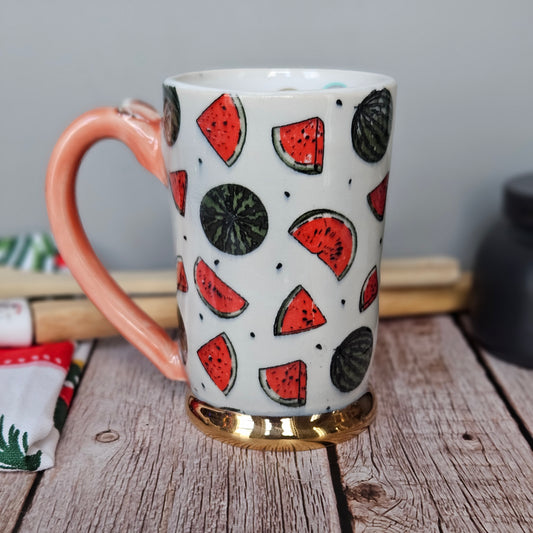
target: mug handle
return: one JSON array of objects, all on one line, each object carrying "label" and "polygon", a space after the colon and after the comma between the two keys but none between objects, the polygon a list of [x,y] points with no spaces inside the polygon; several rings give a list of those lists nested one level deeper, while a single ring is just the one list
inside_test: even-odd
[{"label": "mug handle", "polygon": [[107,107],[95,109],[80,116],[67,128],[59,139],[52,153],[47,172],[46,183],[46,198],[49,220],[60,252],[71,272],[84,292],[94,304],[127,340],[142,352],[166,377],[175,380],[187,380],[178,345],[160,326],[134,303],[115,282],[97,257],[88,240],[79,216],[75,195],[76,177],[82,158],[91,146],[101,139],[113,138],[121,141],[129,147],[141,165],[158,178],[164,185],[168,187],[166,170],[161,150],[161,117],[153,107],[136,100],[126,100],[120,108]]}]

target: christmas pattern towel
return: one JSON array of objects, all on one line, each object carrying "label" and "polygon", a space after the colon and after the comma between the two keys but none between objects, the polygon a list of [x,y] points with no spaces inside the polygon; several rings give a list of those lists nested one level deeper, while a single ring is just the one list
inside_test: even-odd
[{"label": "christmas pattern towel", "polygon": [[69,341],[22,348],[0,349],[0,470],[21,470],[32,471],[48,469],[54,465],[55,451],[67,412],[89,352],[91,343],[75,343]]}]

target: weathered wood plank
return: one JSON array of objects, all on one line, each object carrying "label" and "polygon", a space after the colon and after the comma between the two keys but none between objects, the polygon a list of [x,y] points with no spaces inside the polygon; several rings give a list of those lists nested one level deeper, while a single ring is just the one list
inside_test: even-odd
[{"label": "weathered wood plank", "polygon": [[21,525],[21,532],[46,531],[114,531],[266,531],[339,531],[340,527],[326,449],[309,452],[265,453],[231,447],[205,437],[192,426],[184,414],[185,385],[165,380],[135,349],[118,340],[109,340],[99,344],[92,356],[70,412],[57,453],[57,467],[45,473]]},{"label": "weathered wood plank", "polygon": [[339,466],[356,531],[451,531],[513,532],[530,530],[533,523],[533,454],[528,444],[458,329],[449,317],[397,320],[382,322],[372,380],[378,399],[378,416],[371,428],[357,439],[338,446]]},{"label": "weathered wood plank", "polygon": [[8,533],[12,531],[16,523],[33,484],[36,478],[39,474],[31,472],[0,472],[0,500],[1,504],[0,519],[0,531],[4,533]]}]

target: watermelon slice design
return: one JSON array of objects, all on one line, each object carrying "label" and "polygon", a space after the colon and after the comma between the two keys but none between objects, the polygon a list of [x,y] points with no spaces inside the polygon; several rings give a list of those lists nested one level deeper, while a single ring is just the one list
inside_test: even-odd
[{"label": "watermelon slice design", "polygon": [[285,164],[297,171],[309,174],[318,174],[322,172],[324,151],[324,123],[319,117],[314,117],[295,123],[272,128],[272,139],[274,147],[278,155]]},{"label": "watermelon slice design", "polygon": [[186,170],[180,170],[173,172],[169,173],[169,181],[172,194],[176,207],[181,215],[184,216],[185,214],[185,207],[187,187],[188,178]]},{"label": "watermelon slice design", "polygon": [[175,88],[170,86],[164,86],[163,89],[164,104],[163,109],[163,131],[166,142],[168,146],[173,146],[177,139],[180,130],[181,114],[178,96]]},{"label": "watermelon slice design", "polygon": [[221,318],[233,318],[241,314],[248,307],[248,302],[219,278],[207,264],[199,257],[194,266],[194,279],[199,296],[211,311]]},{"label": "watermelon slice design", "polygon": [[259,369],[259,381],[264,391],[272,400],[283,405],[293,407],[297,407],[305,405],[306,401],[306,382],[307,378],[306,371],[306,365],[302,360],[298,360],[286,364],[265,368]]},{"label": "watermelon slice design", "polygon": [[360,297],[359,308],[360,312],[365,310],[373,303],[376,298],[378,294],[378,279],[377,268],[375,265],[371,270],[364,282],[362,288]]},{"label": "watermelon slice design", "polygon": [[197,352],[199,358],[207,373],[218,388],[226,395],[230,392],[235,382],[237,367],[236,355],[233,347],[227,335],[223,332],[203,345]]},{"label": "watermelon slice design", "polygon": [[277,314],[274,325],[274,336],[293,334],[302,332],[317,328],[326,323],[326,319],[309,294],[300,284],[286,297]]},{"label": "watermelon slice design", "polygon": [[177,290],[183,292],[188,292],[188,284],[186,276],[182,257],[178,255],[177,260]]},{"label": "watermelon slice design", "polygon": [[240,155],[245,141],[246,133],[246,119],[243,106],[240,100],[237,96],[232,97],[228,94],[223,94],[208,106],[197,119],[197,123],[205,137],[217,153],[222,159],[228,167],[233,165]]},{"label": "watermelon slice design", "polygon": [[384,178],[377,187],[372,190],[367,196],[368,205],[369,205],[372,212],[378,221],[383,221],[385,208],[389,176],[388,172]]},{"label": "watermelon slice design", "polygon": [[288,230],[291,235],[310,252],[317,255],[334,273],[339,281],[348,273],[353,262],[357,246],[357,235],[353,224],[344,216],[334,211],[323,209],[319,209],[305,213],[294,222]]}]

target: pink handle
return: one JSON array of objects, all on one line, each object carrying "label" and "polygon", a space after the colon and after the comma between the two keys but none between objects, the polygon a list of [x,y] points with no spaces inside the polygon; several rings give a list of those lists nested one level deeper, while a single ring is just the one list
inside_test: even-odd
[{"label": "pink handle", "polygon": [[67,128],[58,141],[51,156],[46,178],[46,200],[51,227],[62,256],[82,289],[106,318],[168,378],[176,380],[187,380],[181,360],[178,346],[147,314],[137,307],[115,282],[94,253],[83,228],[78,212],[75,196],[75,185],[78,168],[84,155],[91,146],[100,139],[113,138],[124,142],[132,151],[141,164],[167,186],[166,171],[160,147],[160,117],[155,109],[139,101],[127,101],[122,108],[102,108],[93,110],[79,117]]}]

